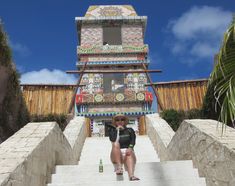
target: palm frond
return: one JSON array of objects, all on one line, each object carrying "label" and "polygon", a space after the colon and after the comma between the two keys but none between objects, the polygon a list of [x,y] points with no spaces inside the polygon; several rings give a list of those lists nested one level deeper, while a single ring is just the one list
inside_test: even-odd
[{"label": "palm frond", "polygon": [[225,124],[229,124],[227,123],[232,122],[235,120],[235,23],[232,23],[229,28],[224,35],[224,36],[221,48],[217,57],[217,62],[210,76],[209,80],[209,84],[210,86],[213,82],[215,85],[214,90],[214,94],[216,101],[216,111],[218,106],[220,107],[220,115],[219,119]]}]

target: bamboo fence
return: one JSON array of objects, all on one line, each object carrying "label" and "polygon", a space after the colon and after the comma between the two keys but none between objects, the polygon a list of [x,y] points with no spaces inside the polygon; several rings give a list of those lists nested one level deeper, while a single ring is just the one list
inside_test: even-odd
[{"label": "bamboo fence", "polygon": [[[203,103],[203,99],[207,89],[207,84],[208,80],[206,79],[202,79],[198,80],[189,80],[181,81],[163,82],[154,84],[159,94],[159,99],[161,100],[164,111],[166,109],[184,110],[185,111],[192,109],[199,109],[201,108]],[[162,111],[159,108],[158,106],[158,111]]]},{"label": "bamboo fence", "polygon": [[31,115],[32,114],[40,115],[55,114],[66,114],[68,113],[69,105],[71,100],[76,86],[74,85],[21,85],[26,104]]}]

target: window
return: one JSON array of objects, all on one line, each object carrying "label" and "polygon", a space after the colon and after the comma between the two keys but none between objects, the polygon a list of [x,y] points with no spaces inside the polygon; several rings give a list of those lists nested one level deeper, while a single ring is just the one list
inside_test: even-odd
[{"label": "window", "polygon": [[103,27],[103,45],[122,45],[121,32],[121,27]]}]

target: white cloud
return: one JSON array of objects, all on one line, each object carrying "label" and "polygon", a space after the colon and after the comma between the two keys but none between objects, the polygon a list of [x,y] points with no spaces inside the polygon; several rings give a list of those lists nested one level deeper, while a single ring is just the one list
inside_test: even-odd
[{"label": "white cloud", "polygon": [[76,79],[74,75],[70,75],[65,73],[65,72],[56,69],[51,71],[47,69],[43,69],[39,71],[33,71],[25,73],[21,75],[21,83],[24,84],[75,84],[77,79]]},{"label": "white cloud", "polygon": [[211,53],[213,55],[214,53],[215,55],[217,51],[218,52],[217,48],[216,46],[212,46],[211,43],[206,43],[198,42],[194,44],[191,49],[190,53],[195,56],[203,58],[206,57],[211,57]]},{"label": "white cloud", "polygon": [[174,55],[175,54],[179,54],[185,51],[186,49],[184,44],[178,43],[174,43],[174,44],[171,49]]},{"label": "white cloud", "polygon": [[13,51],[24,57],[28,56],[32,53],[31,52],[28,47],[20,43],[10,41],[9,43]]},{"label": "white cloud", "polygon": [[184,13],[181,17],[176,20],[173,21],[169,24],[172,24],[172,31],[175,36],[176,37],[180,39],[190,39],[200,37],[203,33],[210,37],[220,37],[221,35],[226,29],[229,23],[231,22],[232,14],[230,11],[225,11],[218,7],[214,7],[205,6],[201,7],[195,7],[191,8],[188,12]]},{"label": "white cloud", "polygon": [[171,32],[172,36],[171,40],[169,44],[171,52],[175,55],[187,59],[183,63],[187,60],[189,65],[195,64],[202,59],[206,59],[212,62],[214,58],[214,56],[219,50],[222,37],[232,19],[232,12],[224,10],[219,7],[214,7],[204,6],[200,7],[196,6],[184,13],[177,19],[169,21],[168,28]]}]

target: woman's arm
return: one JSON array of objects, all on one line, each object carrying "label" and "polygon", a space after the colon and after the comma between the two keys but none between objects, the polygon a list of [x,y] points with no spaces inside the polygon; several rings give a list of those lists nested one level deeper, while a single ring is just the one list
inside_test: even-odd
[{"label": "woman's arm", "polygon": [[130,141],[129,148],[134,148],[136,139],[135,131],[131,128],[128,128],[128,129],[130,133],[130,139],[131,137]]},{"label": "woman's arm", "polygon": [[109,138],[111,142],[115,142],[117,137],[117,130],[113,128],[110,128],[109,133]]}]

